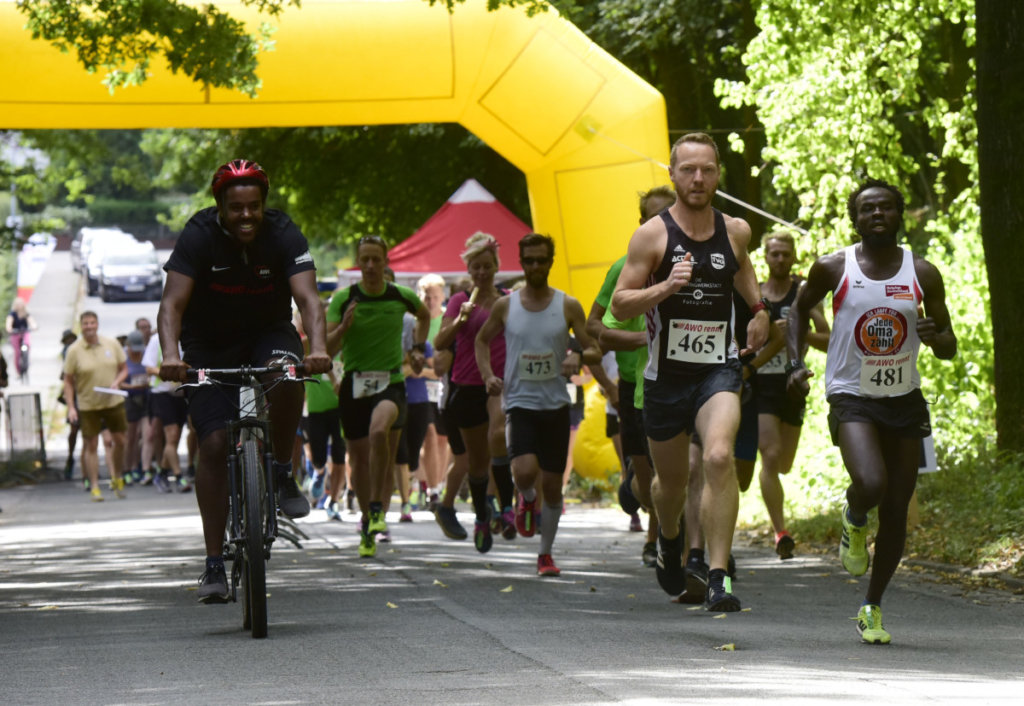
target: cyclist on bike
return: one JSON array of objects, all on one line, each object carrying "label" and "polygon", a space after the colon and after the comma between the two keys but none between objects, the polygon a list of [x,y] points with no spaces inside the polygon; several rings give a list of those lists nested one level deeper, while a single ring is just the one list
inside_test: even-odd
[{"label": "cyclist on bike", "polygon": [[28,362],[28,354],[30,346],[29,331],[37,328],[35,321],[28,311],[25,300],[17,296],[13,301],[11,310],[6,318],[6,330],[10,337],[13,356],[17,373],[22,382],[27,382]]},{"label": "cyclist on bike", "polygon": [[[238,158],[216,169],[210,186],[217,205],[200,210],[186,224],[164,269],[167,277],[158,315],[158,332],[164,357],[158,374],[163,380],[185,382],[187,368],[222,368],[249,365],[263,366],[282,358],[305,363],[307,374],[325,373],[332,366],[326,352],[323,312],[317,290],[314,263],[303,233],[283,211],[264,208],[270,182],[264,170],[255,162]],[[229,589],[223,562],[223,543],[228,511],[227,442],[226,421],[237,416],[237,391],[233,399],[220,387],[193,388],[189,397],[189,415],[199,439],[200,450],[195,489],[203,522],[207,559],[197,596],[202,603],[215,603],[228,601]],[[311,509],[292,478],[291,451],[303,404],[303,385],[287,381],[268,390],[278,505],[282,513],[292,518],[306,516]],[[303,347],[291,320],[291,299],[298,304],[311,347],[303,360]],[[181,343],[183,356],[176,355]]]}]

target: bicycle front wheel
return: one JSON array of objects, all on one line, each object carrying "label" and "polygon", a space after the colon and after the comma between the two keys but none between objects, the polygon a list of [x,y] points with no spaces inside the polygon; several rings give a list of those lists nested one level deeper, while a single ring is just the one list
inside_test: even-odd
[{"label": "bicycle front wheel", "polygon": [[264,549],[264,529],[266,525],[266,482],[260,459],[258,443],[250,438],[242,444],[242,530],[246,555],[242,573],[243,583],[243,614],[248,620],[252,637],[257,638],[267,637],[266,560]]}]

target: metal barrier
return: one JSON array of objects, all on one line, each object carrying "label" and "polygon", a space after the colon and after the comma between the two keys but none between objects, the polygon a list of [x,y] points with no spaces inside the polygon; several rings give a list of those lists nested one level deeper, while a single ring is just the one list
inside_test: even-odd
[{"label": "metal barrier", "polygon": [[40,469],[46,467],[45,438],[42,420],[42,409],[39,393],[17,393],[5,395],[6,399],[5,412],[9,454],[9,461],[12,465],[25,469]]}]

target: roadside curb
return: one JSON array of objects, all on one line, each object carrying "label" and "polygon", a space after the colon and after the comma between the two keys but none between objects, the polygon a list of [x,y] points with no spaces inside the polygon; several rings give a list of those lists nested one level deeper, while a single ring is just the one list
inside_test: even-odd
[{"label": "roadside curb", "polygon": [[982,569],[951,565],[927,560],[903,558],[902,564],[919,567],[931,571],[956,574],[966,577],[975,578],[994,579],[1002,582],[1010,589],[1016,591],[1024,591],[1024,579],[1018,578],[1005,572],[993,569]]}]

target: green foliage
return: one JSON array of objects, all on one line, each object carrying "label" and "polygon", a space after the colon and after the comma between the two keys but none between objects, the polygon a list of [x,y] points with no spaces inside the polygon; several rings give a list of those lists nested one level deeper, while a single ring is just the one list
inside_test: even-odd
[{"label": "green foliage", "polygon": [[[18,0],[18,8],[27,17],[27,26],[35,39],[45,39],[66,53],[74,52],[79,62],[91,73],[101,69],[107,72],[103,82],[113,92],[116,88],[141,84],[145,81],[153,60],[159,56],[175,74],[180,72],[205,85],[238,90],[254,97],[262,84],[256,74],[259,52],[273,49],[272,27],[264,23],[255,35],[248,33],[243,23],[221,10],[214,3],[188,4],[174,0],[51,0],[47,2]],[[243,5],[252,6],[271,16],[279,15],[287,5],[299,6],[299,0],[239,0]]]},{"label": "green foliage", "polygon": [[978,200],[976,105],[973,52],[974,36],[973,0],[882,0],[764,0],[756,13],[760,33],[750,42],[742,59],[747,66],[747,81],[720,80],[716,86],[725,105],[755,105],[767,139],[759,174],[770,176],[773,189],[797,197],[800,219],[812,233],[800,243],[800,250],[819,255],[850,243],[854,233],[845,211],[848,196],[867,175],[897,184],[909,197],[905,224],[910,247],[933,262],[944,276],[953,326],[960,340],[961,353],[953,362],[938,361],[925,350],[920,359],[925,394],[931,401],[940,455],[957,459],[970,457],[973,445],[983,444],[993,435],[993,357],[985,265],[981,248]]},{"label": "green foliage", "polygon": [[88,206],[91,221],[98,224],[121,224],[156,223],[160,216],[166,216],[169,211],[169,204],[154,200],[129,200],[97,198]]},{"label": "green foliage", "polygon": [[197,208],[212,205],[207,181],[218,164],[242,155],[257,160],[268,172],[272,185],[267,205],[288,211],[311,241],[349,243],[366,234],[380,234],[392,243],[400,242],[421,225],[469,176],[477,179],[520,218],[530,219],[524,175],[459,125],[410,125],[232,130],[149,130],[142,140],[142,149],[161,167],[156,182],[168,186],[185,183],[196,189],[192,197],[174,208],[165,222],[177,231]]}]

